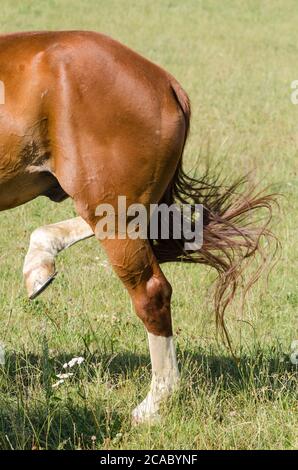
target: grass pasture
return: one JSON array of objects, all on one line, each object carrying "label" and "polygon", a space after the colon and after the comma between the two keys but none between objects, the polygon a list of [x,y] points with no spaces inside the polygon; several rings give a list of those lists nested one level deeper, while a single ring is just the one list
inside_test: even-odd
[{"label": "grass pasture", "polygon": [[[230,353],[216,339],[210,287],[215,274],[204,267],[166,264],[164,270],[174,288],[173,315],[182,385],[163,412],[163,422],[154,426],[131,427],[130,412],[146,394],[150,381],[150,366],[145,330],[133,312],[129,297],[107,265],[103,252],[95,240],[88,240],[64,252],[57,261],[58,276],[53,285],[37,300],[28,302],[22,280],[22,265],[32,230],[41,225],[69,218],[75,214],[70,200],[59,205],[40,198],[24,206],[0,214],[0,340],[6,347],[6,364],[0,367],[0,449],[298,449],[298,388],[297,367],[289,361],[291,341],[298,339],[297,242],[297,205],[298,107],[290,102],[291,82],[298,79],[297,27],[298,15],[296,0],[183,0],[14,0],[0,0],[0,31],[51,29],[92,29],[110,34],[172,72],[191,96],[193,112],[191,133],[184,159],[190,167],[200,153],[209,153],[215,162],[220,162],[226,175],[238,176],[254,169],[256,179],[272,190],[283,193],[280,213],[274,216],[272,225],[282,244],[281,259],[270,276],[268,286],[262,280],[251,290],[242,319],[236,307],[227,314],[228,326],[240,359],[237,366]],[[75,356],[83,356],[85,361],[74,369],[74,376],[56,388],[52,387],[65,362]]]}]

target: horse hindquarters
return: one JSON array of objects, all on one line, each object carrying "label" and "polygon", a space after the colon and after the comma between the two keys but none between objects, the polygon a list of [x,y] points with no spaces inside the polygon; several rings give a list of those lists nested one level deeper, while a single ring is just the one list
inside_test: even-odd
[{"label": "horse hindquarters", "polygon": [[[119,196],[127,196],[127,205],[141,203],[148,209],[149,204],[159,202],[174,174],[184,145],[186,130],[185,120],[171,87],[171,79],[167,74],[148,62],[135,57],[131,58],[129,52],[126,64],[128,71],[114,70],[120,87],[112,87],[108,95],[102,95],[105,88],[102,66],[98,71],[98,80],[87,86],[91,94],[81,97],[77,92],[81,74],[76,70],[66,68],[62,59],[57,74],[61,81],[56,86],[58,94],[50,105],[51,122],[50,135],[53,146],[53,159],[56,176],[63,190],[73,198],[78,213],[90,226],[95,233],[98,220],[97,207],[101,204],[110,204],[116,209]],[[123,241],[116,232],[115,238],[102,241],[112,266],[130,294],[138,316],[143,322],[147,330],[152,364],[152,381],[149,396],[134,410],[133,417],[136,422],[157,418],[160,402],[170,394],[178,382],[178,371],[172,333],[171,308],[171,287],[164,276],[152,251],[149,241],[138,239],[134,240],[127,238]],[[152,84],[144,80],[138,69],[144,65],[144,76],[151,75]],[[92,63],[92,74],[91,81],[98,64]]]}]

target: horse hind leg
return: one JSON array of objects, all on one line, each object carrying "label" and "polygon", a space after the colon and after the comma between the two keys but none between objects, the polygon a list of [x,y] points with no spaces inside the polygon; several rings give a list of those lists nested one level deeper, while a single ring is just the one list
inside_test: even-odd
[{"label": "horse hind leg", "polygon": [[37,229],[31,234],[29,248],[25,258],[23,273],[26,287],[28,295],[31,300],[35,298],[52,282],[56,275],[55,264],[55,258],[59,252],[79,241],[90,237],[94,235],[93,231],[87,223],[80,217],[76,217],[65,221],[54,224],[44,226]]},{"label": "horse hind leg", "polygon": [[172,323],[170,306],[171,298],[171,286],[162,272],[147,240],[135,239],[116,240],[109,239],[102,242],[113,267],[130,294],[137,314],[144,324],[147,331],[152,368],[152,379],[149,393],[139,406],[134,409],[132,416],[134,423],[139,423],[147,421],[153,421],[159,418],[159,410],[161,402],[168,398],[175,388],[179,380],[179,374],[176,359],[175,347],[173,342]]}]

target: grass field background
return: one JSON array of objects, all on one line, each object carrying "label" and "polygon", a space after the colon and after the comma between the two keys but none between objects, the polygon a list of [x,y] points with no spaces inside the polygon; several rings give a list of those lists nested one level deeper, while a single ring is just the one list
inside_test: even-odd
[{"label": "grass field background", "polygon": [[[297,181],[298,107],[290,102],[291,82],[298,78],[297,29],[298,14],[296,0],[231,1],[199,0],[87,0],[0,0],[0,32],[48,29],[91,29],[109,34],[163,66],[176,76],[190,95],[193,111],[191,133],[185,154],[188,166],[194,162],[199,152],[208,153],[231,179],[254,169],[256,180],[283,194],[280,213],[274,215],[273,228],[283,244],[281,259],[270,277],[268,287],[263,281],[254,287],[247,301],[245,314],[241,319],[236,308],[227,314],[229,328],[240,360],[238,366],[221,343],[216,341],[210,289],[214,273],[202,266],[166,265],[164,270],[174,288],[173,313],[179,364],[182,371],[182,386],[163,411],[163,420],[158,426],[131,427],[130,412],[146,394],[150,381],[150,365],[144,328],[135,315],[128,296],[105,262],[104,254],[97,242],[92,240],[76,245],[61,255],[57,262],[59,274],[53,285],[36,301],[28,302],[22,279],[22,265],[32,230],[41,225],[75,216],[71,200],[58,205],[41,198],[17,209],[0,214],[0,340],[6,347],[6,364],[0,368],[0,449],[51,448],[144,449],[229,449],[298,448],[297,368],[289,360],[291,342],[298,338],[297,245]],[[75,368],[75,375],[59,387],[52,387],[65,362],[75,356],[84,356],[85,362]]]}]

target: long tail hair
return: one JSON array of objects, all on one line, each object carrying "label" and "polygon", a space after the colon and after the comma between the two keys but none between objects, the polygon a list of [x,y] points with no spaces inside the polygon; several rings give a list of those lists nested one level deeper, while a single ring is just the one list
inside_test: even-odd
[{"label": "long tail hair", "polygon": [[[181,239],[177,240],[170,236],[168,240],[160,239],[151,241],[153,250],[159,262],[187,262],[204,264],[214,268],[218,274],[215,287],[214,303],[216,316],[216,325],[221,330],[223,338],[231,349],[231,343],[224,319],[226,309],[235,296],[238,287],[242,287],[242,309],[246,293],[257,280],[273,258],[278,246],[278,241],[268,228],[272,217],[272,207],[276,202],[276,195],[260,191],[249,185],[246,177],[229,184],[218,175],[213,176],[209,168],[198,178],[189,175],[183,170],[182,155],[176,172],[161,202],[170,205],[174,203],[180,204],[201,204],[203,208],[203,246],[196,251],[185,251],[184,246],[186,241],[181,232]],[[185,136],[185,142],[187,137],[190,118],[190,105],[187,95],[175,80],[172,86],[174,95],[180,106],[184,116],[186,129]],[[245,284],[243,276],[248,260],[258,254],[260,262],[254,273]]]}]

